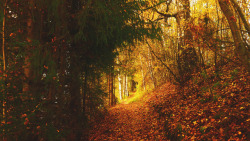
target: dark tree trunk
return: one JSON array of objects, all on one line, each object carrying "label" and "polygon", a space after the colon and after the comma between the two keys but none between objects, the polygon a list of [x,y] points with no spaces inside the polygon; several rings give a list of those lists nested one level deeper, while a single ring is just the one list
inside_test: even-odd
[{"label": "dark tree trunk", "polygon": [[[69,44],[70,48],[69,50],[70,54],[70,66],[69,70],[70,76],[69,83],[70,81],[69,87],[70,85],[69,91],[70,89],[70,103],[69,107],[71,120],[71,124],[73,133],[73,136],[75,136],[76,140],[81,140],[82,132],[82,123],[81,116],[82,118],[81,107],[81,95],[80,90],[81,86],[80,81],[80,76],[81,72],[80,65],[80,58],[79,53],[81,48],[80,46],[81,44],[76,41],[72,39],[71,43]],[[70,15],[70,16],[68,20],[68,26],[69,32],[71,37],[74,37],[77,33],[79,29],[78,22],[75,15],[81,8],[81,1],[79,0],[68,0],[68,4],[69,4],[68,8]]]}]

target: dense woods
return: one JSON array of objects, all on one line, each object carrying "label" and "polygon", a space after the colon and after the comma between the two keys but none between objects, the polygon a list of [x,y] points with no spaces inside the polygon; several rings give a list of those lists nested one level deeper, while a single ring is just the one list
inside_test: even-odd
[{"label": "dense woods", "polygon": [[249,94],[250,90],[249,77],[250,66],[249,62],[250,30],[250,0],[244,0],[37,0],[0,0],[1,49],[0,60],[0,118],[1,122],[0,131],[1,140],[7,141],[18,140],[74,140],[78,141],[83,140],[163,140],[249,140]]}]

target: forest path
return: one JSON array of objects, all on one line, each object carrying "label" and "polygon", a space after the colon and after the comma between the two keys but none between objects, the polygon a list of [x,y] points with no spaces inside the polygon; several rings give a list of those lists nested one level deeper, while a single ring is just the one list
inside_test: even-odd
[{"label": "forest path", "polygon": [[[147,100],[128,104],[120,104],[113,107],[109,109],[107,115],[97,123],[93,126],[90,132],[90,140],[106,140],[110,141],[115,140],[125,140],[134,141],[141,140],[139,141],[148,140],[164,140],[164,132],[162,124],[158,121],[159,116],[155,112],[150,102],[156,101],[149,98]],[[151,94],[153,98],[155,94]]]},{"label": "forest path", "polygon": [[157,120],[152,117],[148,106],[144,103],[134,103],[130,104],[120,104],[110,109],[109,109],[108,113],[103,121],[100,122],[100,124],[96,125],[93,130],[93,134],[91,134],[90,140],[141,140],[145,139],[146,140],[160,138],[161,134],[157,133],[158,131],[154,129],[156,129],[158,124],[157,125]]}]

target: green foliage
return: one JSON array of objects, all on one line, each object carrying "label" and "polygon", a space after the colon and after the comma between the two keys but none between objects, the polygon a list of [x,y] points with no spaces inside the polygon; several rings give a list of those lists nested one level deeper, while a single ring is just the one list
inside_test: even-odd
[{"label": "green foliage", "polygon": [[220,119],[222,116],[223,118],[224,112],[220,112],[216,114],[212,117],[215,119]]},{"label": "green foliage", "polygon": [[201,88],[202,92],[206,92],[210,89],[207,87],[203,87]]},{"label": "green foliage", "polygon": [[226,82],[222,85],[225,87],[226,87],[230,84],[227,82]]},{"label": "green foliage", "polygon": [[200,131],[203,135],[205,133],[206,127],[202,126],[200,126]]},{"label": "green foliage", "polygon": [[221,96],[217,94],[216,94],[214,95],[213,96],[213,101],[216,101],[214,102],[218,101],[218,100]]},{"label": "green foliage", "polygon": [[[36,140],[37,134],[41,140],[58,140],[65,139],[69,132],[74,129],[72,122],[78,122],[80,130],[87,127],[87,117],[94,119],[104,104],[104,101],[107,96],[104,87],[100,82],[102,78],[100,75],[108,71],[114,64],[114,58],[118,55],[114,51],[117,49],[131,44],[138,40],[142,40],[146,37],[155,38],[159,38],[160,28],[154,23],[143,20],[140,16],[140,6],[144,4],[143,1],[135,1],[113,0],[109,1],[97,0],[88,0],[77,9],[71,9],[74,4],[72,1],[60,0],[47,0],[43,1],[34,1],[25,7],[24,1],[17,1],[10,3],[9,7],[14,9],[18,16],[16,19],[8,17],[8,23],[6,28],[7,64],[6,77],[0,77],[0,89],[1,107],[6,100],[8,113],[6,125],[0,127],[0,131],[6,130],[6,137],[10,140],[16,140],[16,138],[23,140]],[[86,95],[85,104],[87,112],[83,113],[81,100],[84,93]],[[81,102],[77,107],[72,106],[74,97]],[[27,27],[27,19],[32,19],[32,28]],[[31,42],[27,41],[27,32],[32,33]],[[73,114],[74,108],[80,109],[77,115]],[[3,13],[1,9],[0,14],[0,21],[2,25]],[[25,74],[24,67],[30,71],[30,75]],[[78,86],[79,91],[73,91],[74,86]],[[28,90],[24,90],[26,85],[30,86]],[[136,100],[144,96],[142,93]],[[3,76],[3,71],[0,76]],[[3,120],[1,115],[1,121]]]},{"label": "green foliage", "polygon": [[51,124],[49,124],[44,128],[48,128],[46,130],[47,140],[50,141],[60,141],[62,138],[64,133],[62,132],[64,131],[60,131]]},{"label": "green foliage", "polygon": [[238,69],[234,69],[230,74],[231,74],[231,79],[234,79],[237,75],[239,73]]},{"label": "green foliage", "polygon": [[206,71],[202,71],[201,74],[205,80],[206,78],[207,80],[207,72]]},{"label": "green foliage", "polygon": [[202,98],[201,97],[200,102],[204,104],[205,103],[209,102],[211,100],[208,98]]},{"label": "green foliage", "polygon": [[183,131],[182,127],[183,126],[179,123],[178,122],[174,130],[172,131],[171,131],[167,128],[165,128],[166,132],[165,130],[165,135],[168,139],[172,140],[181,141],[183,138],[183,133],[186,131]]},{"label": "green foliage", "polygon": [[214,83],[213,87],[215,88],[216,87],[222,86],[221,85],[220,81],[219,81],[215,83]]},{"label": "green foliage", "polygon": [[[1,28],[2,26],[4,15],[2,10],[0,10],[0,22]],[[0,30],[1,31],[2,31],[2,27]],[[1,2],[0,4],[1,6]]]}]

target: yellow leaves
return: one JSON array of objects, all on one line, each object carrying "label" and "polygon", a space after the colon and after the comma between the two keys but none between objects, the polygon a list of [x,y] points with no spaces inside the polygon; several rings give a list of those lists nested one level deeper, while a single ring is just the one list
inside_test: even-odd
[{"label": "yellow leaves", "polygon": [[246,107],[240,107],[240,110],[242,110]]},{"label": "yellow leaves", "polygon": [[197,121],[193,121],[193,124],[196,125],[197,123]]}]

